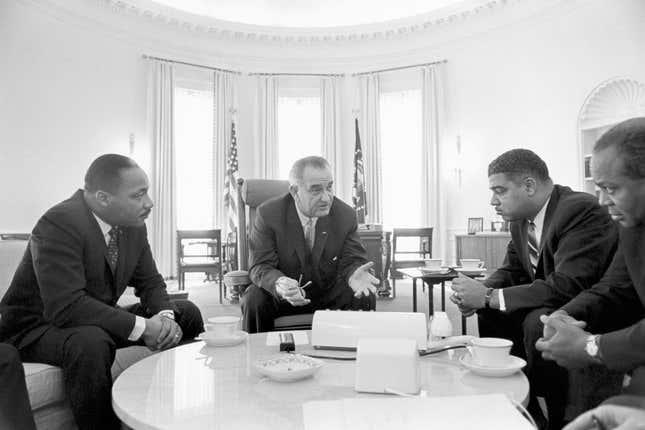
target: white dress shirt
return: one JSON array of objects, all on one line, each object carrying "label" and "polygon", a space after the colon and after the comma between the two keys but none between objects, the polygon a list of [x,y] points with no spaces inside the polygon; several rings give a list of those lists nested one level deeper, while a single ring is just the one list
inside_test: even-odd
[{"label": "white dress shirt", "polygon": [[[541,237],[544,226],[545,215],[546,213],[546,209],[550,200],[550,195],[549,197],[542,207],[533,220],[535,226],[536,240],[538,248],[541,253]],[[506,307],[505,300],[503,292],[503,288],[498,289],[498,293],[499,309],[502,311],[506,311]]]},{"label": "white dress shirt", "polygon": [[[146,324],[144,318],[135,314],[135,323],[133,328],[129,336],[128,335],[128,340],[132,341],[136,341],[140,339],[145,330]],[[104,237],[105,242],[107,246],[109,246],[110,236],[109,232],[113,227],[101,219],[94,213],[93,214],[99,226]],[[174,320],[174,312],[171,310],[163,310],[158,313],[158,315],[167,317]]]}]

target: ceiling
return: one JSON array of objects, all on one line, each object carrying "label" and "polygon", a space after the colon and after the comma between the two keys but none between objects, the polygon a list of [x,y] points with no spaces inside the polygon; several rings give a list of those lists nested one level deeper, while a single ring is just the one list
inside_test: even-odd
[{"label": "ceiling", "polygon": [[449,15],[457,8],[474,2],[471,0],[311,0],[153,0],[154,3],[192,14],[232,22],[254,25],[276,27],[307,27],[322,28],[352,26],[392,21],[423,14],[436,13]]}]

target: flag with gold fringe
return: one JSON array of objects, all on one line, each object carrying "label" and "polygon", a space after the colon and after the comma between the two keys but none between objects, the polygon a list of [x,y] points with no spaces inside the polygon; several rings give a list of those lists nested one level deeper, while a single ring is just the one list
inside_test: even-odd
[{"label": "flag with gold fringe", "polygon": [[354,170],[353,193],[353,203],[357,216],[357,220],[358,224],[365,224],[366,220],[367,210],[365,184],[365,180],[363,162],[363,156],[361,146],[358,122],[357,117],[355,120],[355,135],[356,139],[354,157]]},{"label": "flag with gold fringe", "polygon": [[231,136],[230,145],[228,149],[227,166],[226,175],[224,185],[224,197],[226,216],[227,220],[225,224],[226,234],[224,237],[228,237],[228,234],[236,231],[237,223],[237,190],[236,192],[238,173],[238,157],[236,134],[235,122],[231,122]]}]

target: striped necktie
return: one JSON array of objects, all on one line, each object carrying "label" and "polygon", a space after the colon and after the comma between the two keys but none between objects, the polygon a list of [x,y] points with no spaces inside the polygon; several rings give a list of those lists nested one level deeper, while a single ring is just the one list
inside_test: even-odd
[{"label": "striped necktie", "polygon": [[310,251],[313,249],[315,240],[315,232],[313,220],[312,218],[309,218],[305,226],[304,232],[305,236],[305,240],[309,250]]},{"label": "striped necktie", "polygon": [[527,231],[528,244],[528,248],[531,266],[532,266],[533,274],[534,276],[537,268],[539,252],[539,247],[536,234],[536,227],[533,221],[529,221]]},{"label": "striped necktie", "polygon": [[108,257],[111,268],[113,272],[116,270],[116,266],[118,261],[118,244],[119,228],[114,225],[108,233],[110,237],[108,245]]}]

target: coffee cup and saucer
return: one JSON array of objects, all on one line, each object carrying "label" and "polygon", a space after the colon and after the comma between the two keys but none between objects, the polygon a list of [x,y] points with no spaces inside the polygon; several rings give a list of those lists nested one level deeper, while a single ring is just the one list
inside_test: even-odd
[{"label": "coffee cup and saucer", "polygon": [[468,276],[473,276],[480,275],[487,270],[484,266],[484,261],[477,259],[464,259],[460,259],[461,266],[455,268],[455,272],[456,271]]},{"label": "coffee cup and saucer", "polygon": [[502,377],[511,375],[517,372],[526,366],[526,361],[518,357],[510,355],[510,350],[513,344],[509,339],[486,337],[484,338],[473,338],[467,348],[470,353],[462,356],[460,360],[463,365],[474,373],[482,376],[493,377]]},{"label": "coffee cup and saucer", "polygon": [[220,316],[218,317],[212,317],[208,319],[208,323],[204,324],[205,331],[198,336],[198,339],[203,340],[207,346],[217,347],[224,346],[231,346],[236,345],[246,340],[248,336],[248,333],[239,329],[239,324],[240,318],[236,316]]},{"label": "coffee cup and saucer", "polygon": [[442,266],[443,260],[439,258],[424,259],[424,266],[419,268],[422,272],[427,273],[442,274],[446,274],[450,272],[450,268]]}]

